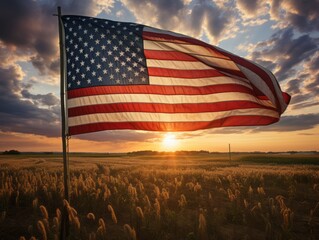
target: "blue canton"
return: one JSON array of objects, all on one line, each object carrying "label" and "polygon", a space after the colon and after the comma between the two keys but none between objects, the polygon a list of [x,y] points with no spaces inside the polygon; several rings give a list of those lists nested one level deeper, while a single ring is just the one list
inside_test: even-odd
[{"label": "blue canton", "polygon": [[63,16],[62,20],[64,27],[65,37],[67,88],[69,90],[80,88],[98,86],[126,85],[149,84],[149,80],[143,48],[143,41],[142,36],[143,26],[138,24],[118,22],[107,20],[86,17],[74,16]]}]

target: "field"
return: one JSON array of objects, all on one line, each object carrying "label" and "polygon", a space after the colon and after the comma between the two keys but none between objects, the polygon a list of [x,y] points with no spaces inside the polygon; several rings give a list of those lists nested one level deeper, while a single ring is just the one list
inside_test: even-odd
[{"label": "field", "polygon": [[61,156],[53,154],[42,154],[0,155],[0,239],[8,240],[13,239],[59,239],[61,216],[63,205],[67,208],[70,225],[70,239],[145,240],[207,240],[240,239],[251,240],[258,239],[273,240],[296,239],[319,239],[319,155],[313,154],[306,155],[296,154],[233,154],[231,162],[226,154],[197,153],[174,153],[115,154],[73,154],[70,158],[70,166],[71,198],[69,202],[63,200],[64,193]]}]

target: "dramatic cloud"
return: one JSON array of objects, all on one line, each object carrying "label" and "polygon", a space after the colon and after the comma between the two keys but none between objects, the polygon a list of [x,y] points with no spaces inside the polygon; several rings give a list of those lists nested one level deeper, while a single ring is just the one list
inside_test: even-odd
[{"label": "dramatic cloud", "polygon": [[114,1],[103,1],[97,0],[93,1],[81,0],[62,1],[62,0],[51,1],[15,0],[11,0],[9,1],[0,1],[0,20],[1,24],[0,33],[0,39],[8,46],[13,46],[22,49],[28,53],[30,59],[34,66],[39,70],[41,74],[58,74],[59,65],[58,42],[58,35],[57,18],[52,15],[57,12],[57,6],[61,6],[64,14],[95,15],[103,11],[108,11],[114,5]]},{"label": "dramatic cloud", "polygon": [[270,12],[271,18],[277,22],[276,27],[285,28],[289,26],[294,26],[298,31],[302,32],[319,31],[319,2],[315,0],[313,1],[288,0],[273,0],[269,1],[271,6],[271,10]]},{"label": "dramatic cloud", "polygon": [[[208,37],[212,44],[216,44],[222,40],[227,39],[234,36],[234,35],[238,29],[236,26],[236,15],[235,8],[230,4],[222,4],[218,1],[216,5],[213,1],[203,0],[194,0],[191,5],[189,1],[178,0],[174,1],[167,0],[165,1],[159,1],[155,0],[151,1],[147,0],[123,0],[123,2],[128,9],[134,14],[138,22],[148,25],[154,26],[165,29],[180,32],[195,37],[205,36]],[[143,11],[141,11],[141,6],[143,6]]]},{"label": "dramatic cloud", "polygon": [[[60,126],[58,113],[52,109],[39,108],[35,103],[29,100],[22,100],[19,94],[21,90],[21,75],[19,67],[13,66],[5,68],[0,65],[0,80],[1,84],[0,93],[0,102],[2,103],[0,106],[0,127],[2,131],[29,133],[50,136],[59,136],[59,126]],[[43,103],[52,103],[52,98],[50,102],[44,96],[39,100]]]},{"label": "dramatic cloud", "polygon": [[319,114],[300,114],[302,115],[292,116],[283,116],[279,122],[271,125],[260,127],[253,131],[256,132],[262,132],[269,131],[286,132],[295,131],[306,130],[314,128],[315,126],[319,124]]},{"label": "dramatic cloud", "polygon": [[[296,74],[294,67],[295,67],[303,61],[307,61],[315,52],[318,48],[318,40],[312,38],[308,35],[304,35],[294,38],[294,33],[292,28],[287,28],[289,29],[281,30],[274,34],[269,40],[262,42],[258,43],[251,57],[253,60],[258,62],[274,72],[279,81],[284,80]],[[266,63],[270,63],[269,65]]]},{"label": "dramatic cloud", "polygon": [[112,143],[121,142],[151,142],[158,138],[161,134],[156,132],[137,131],[121,130],[119,131],[105,131],[93,133],[85,134],[78,135],[74,137],[79,139],[106,142],[114,142]]}]

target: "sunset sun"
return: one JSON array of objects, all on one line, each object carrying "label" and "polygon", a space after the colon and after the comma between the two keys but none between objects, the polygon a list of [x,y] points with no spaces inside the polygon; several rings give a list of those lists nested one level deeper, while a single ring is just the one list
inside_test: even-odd
[{"label": "sunset sun", "polygon": [[166,149],[172,150],[176,148],[179,143],[177,139],[176,140],[176,135],[171,133],[166,133],[163,137],[162,144],[166,151]]}]

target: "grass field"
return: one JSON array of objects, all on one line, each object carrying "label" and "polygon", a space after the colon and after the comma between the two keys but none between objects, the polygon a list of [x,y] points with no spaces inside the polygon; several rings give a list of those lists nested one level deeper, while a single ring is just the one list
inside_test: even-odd
[{"label": "grass field", "polygon": [[[228,154],[210,154],[206,152],[189,154],[74,154],[70,156],[71,182],[71,198],[69,203],[64,202],[68,209],[71,239],[113,239],[166,240],[251,239],[279,240],[284,239],[319,239],[319,154],[233,154],[230,162]],[[0,155],[0,239],[58,239],[63,205],[63,188],[62,159],[58,154],[22,154],[16,156]]]}]

